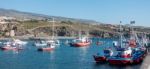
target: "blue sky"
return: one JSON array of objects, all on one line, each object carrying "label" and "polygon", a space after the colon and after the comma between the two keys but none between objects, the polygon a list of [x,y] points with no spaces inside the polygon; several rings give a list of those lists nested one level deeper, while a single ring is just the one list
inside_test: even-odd
[{"label": "blue sky", "polygon": [[75,18],[90,19],[105,23],[118,24],[120,20],[125,24],[128,24],[131,20],[135,20],[136,21],[136,25],[142,26],[146,26],[150,27],[150,0],[0,0],[0,8],[12,9],[29,12],[44,14],[49,15],[59,16]]}]

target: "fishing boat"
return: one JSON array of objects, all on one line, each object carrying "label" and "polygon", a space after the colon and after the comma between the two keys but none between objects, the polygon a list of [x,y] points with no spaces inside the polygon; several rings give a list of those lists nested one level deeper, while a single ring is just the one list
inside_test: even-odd
[{"label": "fishing boat", "polygon": [[22,50],[24,45],[28,44],[27,43],[27,42],[22,41],[18,39],[12,39],[12,40],[2,43],[2,44],[1,48],[0,46],[1,50]]},{"label": "fishing boat", "polygon": [[138,38],[136,33],[134,31],[133,33],[133,28],[132,30],[132,34],[130,35],[132,35],[128,41],[130,42],[123,42],[122,38],[122,34],[120,34],[121,38],[120,43],[119,41],[120,45],[119,43],[119,48],[116,49],[116,53],[118,54],[112,56],[107,59],[109,63],[110,64],[117,65],[121,65],[119,64],[123,65],[127,65],[131,64],[140,63],[142,62],[146,54],[146,49],[144,45],[145,44],[142,44],[139,40],[139,38]]},{"label": "fishing boat", "polygon": [[111,48],[107,48],[103,50],[103,54],[100,55],[100,53],[98,53],[95,55],[93,55],[94,59],[96,63],[103,63],[107,62],[107,58],[113,55],[113,50],[112,52]]},{"label": "fishing boat", "polygon": [[[144,45],[145,45],[145,42],[142,40],[144,39],[143,37],[140,41],[139,38],[138,39],[137,35],[133,30],[132,28],[132,33],[130,38],[129,39],[125,39],[125,37],[123,40],[123,34],[121,33],[120,34],[120,40],[112,44],[116,47],[112,47],[114,48],[114,50],[110,49],[105,51],[108,51],[108,53],[104,53],[104,55],[94,55],[94,58],[97,63],[100,62],[108,62],[109,64],[118,65],[126,65],[133,64],[137,64],[142,62],[147,53],[146,48]],[[120,26],[120,32],[121,32],[121,25]],[[109,54],[109,56],[105,56],[108,54]],[[112,53],[110,56],[111,51]],[[131,41],[133,42],[130,42]]]},{"label": "fishing boat", "polygon": [[83,31],[79,30],[78,32],[78,36],[72,40],[69,44],[70,46],[77,47],[82,47],[89,46],[92,42],[89,38],[89,31],[87,30],[88,31]]},{"label": "fishing boat", "polygon": [[78,47],[89,46],[91,42],[88,37],[80,37],[75,39],[74,39],[72,43],[70,43],[71,46]]},{"label": "fishing boat", "polygon": [[[55,47],[59,45],[60,45],[59,40],[53,38],[55,38],[54,33],[53,32],[52,38],[51,36],[51,39],[46,41],[46,46],[45,46],[38,48],[38,51],[49,51],[54,50]],[[54,17],[53,20],[53,25],[52,29],[54,32]]]},{"label": "fishing boat", "polygon": [[146,49],[145,48],[141,49],[143,48],[139,49],[141,48],[138,48],[134,49],[123,49],[117,52],[119,53],[115,56],[110,57],[109,56],[108,61],[110,64],[118,65],[122,64],[120,65],[125,65],[134,64],[141,63],[146,55]]}]

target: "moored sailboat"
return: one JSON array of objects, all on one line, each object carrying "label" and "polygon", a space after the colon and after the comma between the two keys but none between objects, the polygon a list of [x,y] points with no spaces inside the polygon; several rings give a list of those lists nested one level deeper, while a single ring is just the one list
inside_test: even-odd
[{"label": "moored sailboat", "polygon": [[56,46],[54,41],[50,41],[46,43],[48,44],[44,47],[40,48],[38,48],[38,51],[50,51],[54,49],[55,47]]},{"label": "moored sailboat", "polygon": [[[46,41],[46,46],[41,46],[43,47],[38,48],[38,51],[49,51],[54,50],[56,46],[60,45],[59,40],[53,38],[56,38],[54,36],[54,32],[52,36],[51,39]],[[53,20],[53,25],[52,30],[54,31],[54,17]]]}]

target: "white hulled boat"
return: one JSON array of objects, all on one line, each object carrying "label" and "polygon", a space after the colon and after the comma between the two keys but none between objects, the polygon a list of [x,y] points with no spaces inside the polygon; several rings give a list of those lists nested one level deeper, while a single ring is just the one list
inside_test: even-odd
[{"label": "white hulled boat", "polygon": [[19,40],[20,39],[12,39],[6,42],[2,43],[1,49],[4,50],[19,50],[23,49],[23,45],[24,47],[27,43],[27,42]]},{"label": "white hulled boat", "polygon": [[59,40],[55,39],[53,38],[55,38],[54,35],[54,17],[52,23],[53,21],[53,28],[52,26],[53,34],[51,38],[51,39],[46,41],[47,45],[37,49],[39,50],[37,51],[49,51],[53,50],[56,46],[60,45]]}]

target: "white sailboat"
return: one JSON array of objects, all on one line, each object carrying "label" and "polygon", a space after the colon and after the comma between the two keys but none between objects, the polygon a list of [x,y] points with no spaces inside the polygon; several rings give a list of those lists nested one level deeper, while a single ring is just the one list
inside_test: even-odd
[{"label": "white sailboat", "polygon": [[57,38],[54,36],[54,22],[55,22],[53,17],[53,21],[51,22],[53,22],[52,31],[53,31],[52,36],[50,40],[46,41],[47,45],[44,47],[38,49],[38,51],[49,51],[53,50],[56,46],[60,45],[59,40],[53,38]]},{"label": "white sailboat", "polygon": [[[40,39],[38,40],[33,44],[37,47],[41,47],[48,46],[48,44],[52,44],[56,46],[60,45],[59,40],[53,39],[55,38],[54,33],[54,31],[52,34],[52,36],[50,40],[42,40]],[[52,23],[53,27],[52,25],[52,30],[53,32],[54,30],[54,22],[55,22],[53,17]]]}]

